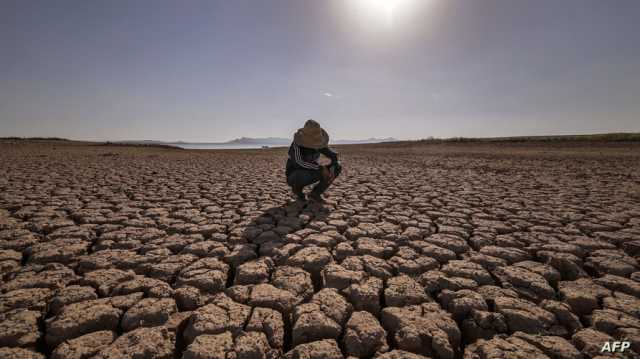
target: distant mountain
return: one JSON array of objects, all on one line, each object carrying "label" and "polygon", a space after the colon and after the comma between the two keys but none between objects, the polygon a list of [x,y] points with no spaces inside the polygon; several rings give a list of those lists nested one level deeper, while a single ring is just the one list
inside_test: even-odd
[{"label": "distant mountain", "polygon": [[254,138],[242,137],[229,141],[218,144],[241,145],[286,145],[290,144],[291,140],[286,138],[273,137],[261,138]]},{"label": "distant mountain", "polygon": [[[170,141],[140,140],[116,141],[112,143],[126,144],[167,145],[225,145],[240,146],[245,145],[258,146],[286,146],[291,143],[292,139],[288,138],[273,137],[259,138],[243,137],[224,142],[204,142]],[[357,140],[333,140],[329,143],[338,145],[343,144],[352,144],[375,143],[399,141],[397,139],[390,137],[385,138],[372,138]]]},{"label": "distant mountain", "polygon": [[[230,141],[221,143],[221,144],[246,145],[289,145],[293,139],[287,138],[272,137],[264,138],[254,138],[242,137]],[[373,143],[388,142],[397,141],[397,139],[390,137],[385,138],[373,138],[357,140],[331,140],[330,143],[333,144],[350,144]]]}]

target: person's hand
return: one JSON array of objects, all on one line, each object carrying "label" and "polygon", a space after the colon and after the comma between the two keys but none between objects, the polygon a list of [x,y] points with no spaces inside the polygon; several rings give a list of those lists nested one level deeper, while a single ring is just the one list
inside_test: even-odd
[{"label": "person's hand", "polygon": [[322,166],[321,174],[325,180],[326,181],[330,183],[334,180],[335,177],[331,171],[330,172],[329,166]]},{"label": "person's hand", "polygon": [[330,172],[327,166],[320,166],[320,173],[322,178],[328,181],[330,176]]},{"label": "person's hand", "polygon": [[333,181],[336,177],[333,173],[330,168],[330,166],[324,166],[325,172],[325,178],[329,183],[333,182]]}]

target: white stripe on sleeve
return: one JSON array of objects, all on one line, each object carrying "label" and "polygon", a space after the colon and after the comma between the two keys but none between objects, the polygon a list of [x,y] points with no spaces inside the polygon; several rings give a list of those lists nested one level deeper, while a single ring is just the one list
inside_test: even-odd
[{"label": "white stripe on sleeve", "polygon": [[295,162],[299,165],[304,168],[316,170],[320,167],[318,165],[303,161],[301,155],[299,147],[297,144],[294,144],[294,156]]}]

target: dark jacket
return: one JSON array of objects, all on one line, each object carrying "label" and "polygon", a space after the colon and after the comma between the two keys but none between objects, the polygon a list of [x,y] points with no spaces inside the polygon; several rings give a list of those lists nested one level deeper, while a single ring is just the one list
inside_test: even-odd
[{"label": "dark jacket", "polygon": [[331,159],[332,164],[338,162],[338,154],[327,147],[320,149],[313,149],[300,146],[293,142],[290,147],[288,152],[289,156],[286,165],[286,176],[288,177],[294,170],[303,169],[307,170],[318,171],[320,167],[318,161],[320,154],[324,155]]}]

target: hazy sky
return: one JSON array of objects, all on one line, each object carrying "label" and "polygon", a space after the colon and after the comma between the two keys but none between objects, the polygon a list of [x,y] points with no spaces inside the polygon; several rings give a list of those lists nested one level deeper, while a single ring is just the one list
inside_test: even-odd
[{"label": "hazy sky", "polygon": [[288,136],[310,116],[319,121],[336,140],[391,136],[399,138],[524,135],[640,131],[640,0],[276,0],[176,1],[149,0],[57,1],[3,0],[0,4],[0,136],[55,136],[79,139],[136,139],[214,141],[239,137]]}]

